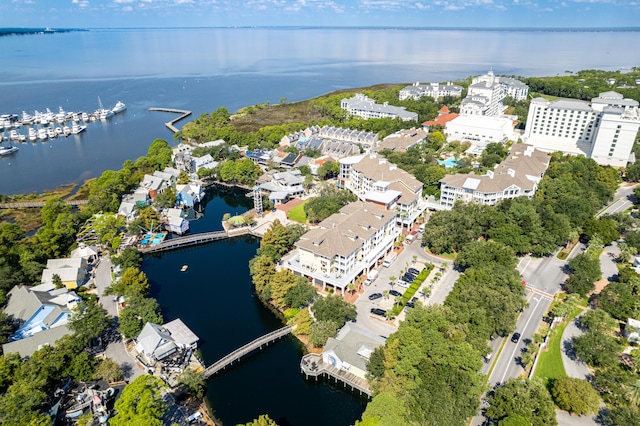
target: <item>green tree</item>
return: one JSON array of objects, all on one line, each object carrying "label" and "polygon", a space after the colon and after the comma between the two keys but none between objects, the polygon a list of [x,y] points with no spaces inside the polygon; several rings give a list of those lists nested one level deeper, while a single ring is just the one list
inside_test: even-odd
[{"label": "green tree", "polygon": [[355,423],[358,425],[368,424],[367,421],[374,421],[376,424],[392,426],[403,426],[410,423],[405,416],[406,410],[403,400],[395,397],[391,394],[387,392],[383,392],[376,395],[368,405],[362,416],[362,423]]},{"label": "green tree", "polygon": [[271,297],[270,282],[276,272],[275,265],[273,259],[266,255],[262,254],[255,257],[249,262],[249,267],[252,280],[256,289],[256,292],[262,300],[268,301]]},{"label": "green tree", "polygon": [[132,247],[126,247],[120,254],[116,256],[112,256],[111,259],[112,263],[116,266],[119,266],[122,270],[126,270],[130,268],[134,268],[139,269],[142,264],[142,256],[136,248]]},{"label": "green tree", "polygon": [[515,268],[517,261],[514,251],[509,247],[499,242],[482,240],[480,241],[472,241],[464,246],[458,254],[454,263],[458,267],[463,269],[475,267],[486,266],[493,264],[497,264],[505,267],[511,269]]},{"label": "green tree", "polygon": [[94,379],[99,380],[101,379],[106,381],[108,383],[116,382],[123,379],[123,372],[119,365],[116,362],[109,358],[105,358],[99,362],[94,371]]},{"label": "green tree", "polygon": [[586,380],[568,377],[559,377],[553,381],[551,388],[551,394],[556,405],[561,409],[567,411],[572,414],[585,415],[593,414],[597,412],[599,408],[599,395]]},{"label": "green tree", "polygon": [[265,414],[266,415],[261,415],[256,419],[251,422],[247,422],[245,426],[278,426],[276,422],[269,417],[269,416]]},{"label": "green tree", "polygon": [[199,399],[203,397],[206,389],[206,384],[201,374],[192,369],[188,368],[178,377],[178,383],[185,386],[188,390],[189,394],[193,395],[195,398]]},{"label": "green tree", "polygon": [[110,318],[106,310],[98,302],[82,301],[75,306],[69,322],[69,327],[74,333],[74,337],[78,339],[85,347],[90,341],[90,340],[99,336],[107,329],[110,324]]},{"label": "green tree", "polygon": [[146,298],[138,296],[127,298],[125,307],[120,311],[119,320],[119,332],[127,338],[136,338],[142,330],[145,324],[149,322],[156,324],[162,324],[163,320],[159,310],[159,306],[156,300],[151,298]]},{"label": "green tree", "polygon": [[308,283],[307,279],[302,277],[298,277],[296,285],[287,291],[285,298],[285,305],[293,307],[303,307],[309,305],[313,301],[317,294],[315,289],[312,285]]},{"label": "green tree", "polygon": [[293,333],[296,335],[305,335],[309,334],[311,325],[313,324],[313,318],[312,318],[308,308],[300,310],[291,321],[291,324],[294,328]]},{"label": "green tree", "polygon": [[173,188],[169,188],[161,193],[157,194],[153,201],[154,206],[157,208],[171,208],[175,207],[176,203],[176,190]]},{"label": "green tree", "polygon": [[161,397],[161,392],[164,387],[163,382],[159,379],[149,375],[143,375],[138,377],[124,388],[121,396],[117,399],[114,407],[117,412],[117,414],[109,420],[109,424],[115,426],[128,426],[133,425],[160,426],[163,424],[162,417],[168,409],[166,404]]},{"label": "green tree", "polygon": [[595,235],[598,235],[601,239],[602,244],[609,245],[614,241],[618,240],[620,236],[617,228],[617,224],[614,220],[601,218],[599,219],[589,219],[583,227],[584,234],[590,242]]},{"label": "green tree", "polygon": [[493,396],[489,398],[490,406],[486,409],[486,414],[488,418],[499,421],[508,417],[516,415],[520,416],[531,422],[532,426],[538,426],[557,425],[554,406],[551,396],[545,387],[540,381],[535,379],[531,380],[510,379],[504,384],[496,389]]},{"label": "green tree", "polygon": [[309,342],[315,346],[320,347],[325,345],[328,338],[335,336],[339,328],[339,326],[336,322],[327,320],[321,320],[312,324],[310,328],[309,337]]},{"label": "green tree", "polygon": [[317,321],[331,321],[336,323],[338,327],[342,327],[347,319],[356,319],[356,310],[355,306],[345,301],[339,295],[330,295],[326,297],[321,297],[310,307]]},{"label": "green tree", "polygon": [[64,285],[59,275],[57,274],[53,274],[52,277],[52,282],[55,288],[57,289],[61,289]]},{"label": "green tree", "polygon": [[270,285],[272,301],[277,308],[284,308],[287,304],[287,295],[291,289],[295,288],[298,281],[297,277],[288,269],[283,269],[276,272],[271,278]]},{"label": "green tree", "polygon": [[118,281],[114,283],[105,290],[105,295],[112,295],[110,294],[121,295],[127,297],[132,297],[139,296],[143,297],[148,294],[150,287],[148,280],[145,273],[134,267],[130,267],[123,271]]},{"label": "green tree", "polygon": [[572,343],[574,349],[577,356],[586,363],[591,366],[598,367],[605,367],[614,365],[618,360],[618,354],[621,350],[619,343],[614,337],[603,334],[599,332],[592,332],[590,331],[584,334],[573,338]]},{"label": "green tree", "polygon": [[12,384],[3,395],[0,396],[0,413],[2,413],[2,421],[3,425],[16,426],[28,425],[41,426],[47,426],[51,424],[51,419],[40,411],[47,395],[41,389],[41,383],[24,380],[19,380]]},{"label": "green tree", "polygon": [[605,311],[601,309],[592,309],[587,311],[579,317],[579,322],[582,327],[586,328],[589,332],[601,333],[609,335],[613,332],[617,325],[617,322]]}]

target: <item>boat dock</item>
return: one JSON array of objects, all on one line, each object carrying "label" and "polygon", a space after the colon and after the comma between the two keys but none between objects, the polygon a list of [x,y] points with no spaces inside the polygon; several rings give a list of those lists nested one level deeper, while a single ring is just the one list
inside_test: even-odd
[{"label": "boat dock", "polygon": [[326,375],[335,379],[337,384],[338,381],[342,382],[344,386],[348,385],[353,389],[358,391],[371,397],[372,393],[367,380],[347,371],[339,369],[331,365],[324,362],[320,354],[310,353],[303,356],[301,360],[301,369],[307,379],[310,377],[316,377]]},{"label": "boat dock", "polygon": [[251,234],[251,230],[248,226],[242,228],[234,229],[227,231],[218,231],[201,233],[168,239],[156,244],[146,245],[137,248],[143,254],[147,254],[164,251],[182,248],[195,245],[202,244],[225,239]]},{"label": "boat dock", "polygon": [[192,111],[176,109],[166,108],[151,107],[147,110],[151,111],[155,111],[172,113],[181,114],[176,118],[167,122],[165,122],[165,126],[174,133],[176,133],[180,130],[174,125],[179,121],[191,115]]}]

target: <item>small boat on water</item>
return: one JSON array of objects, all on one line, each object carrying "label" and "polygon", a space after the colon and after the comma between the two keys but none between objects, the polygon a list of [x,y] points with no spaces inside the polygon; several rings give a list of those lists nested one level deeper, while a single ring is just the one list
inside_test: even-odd
[{"label": "small boat on water", "polygon": [[12,141],[18,141],[22,142],[26,141],[26,136],[22,134],[15,130],[10,130],[9,139]]},{"label": "small boat on water", "polygon": [[188,265],[183,265],[181,268],[181,272],[184,272],[188,270]]},{"label": "small boat on water", "polygon": [[6,156],[14,153],[18,151],[20,149],[19,148],[15,146],[10,145],[8,146],[0,146],[0,156]]},{"label": "small boat on water", "polygon": [[89,121],[89,116],[86,112],[82,112],[81,115],[81,117],[82,121],[87,122]]},{"label": "small boat on water", "polygon": [[71,128],[70,133],[74,135],[78,134],[86,130],[87,126],[85,125],[80,125],[74,122]]},{"label": "small boat on water", "polygon": [[126,106],[123,102],[119,101],[118,101],[112,110],[113,114],[117,114],[126,110]]},{"label": "small boat on water", "polygon": [[37,134],[36,130],[32,127],[30,127],[28,131],[28,136],[29,140],[34,141],[37,139]]},{"label": "small boat on water", "polygon": [[68,136],[70,135],[72,131],[70,127],[66,125],[65,125],[62,130],[64,136]]},{"label": "small boat on water", "polygon": [[48,138],[47,132],[44,128],[40,128],[37,132],[37,138],[41,140],[47,140]]},{"label": "small boat on water", "polygon": [[99,97],[98,96],[99,105],[99,109],[95,111],[95,115],[101,119],[101,120],[105,120],[113,116],[114,112],[110,109],[105,109],[102,104],[102,103]]},{"label": "small boat on water", "polygon": [[47,135],[49,139],[52,139],[56,137],[57,136],[53,128],[50,127],[46,129]]}]

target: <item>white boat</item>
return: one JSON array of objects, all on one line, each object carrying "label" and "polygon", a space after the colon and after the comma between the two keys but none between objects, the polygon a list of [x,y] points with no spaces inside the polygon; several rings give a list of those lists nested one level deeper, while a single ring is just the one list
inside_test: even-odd
[{"label": "white boat", "polygon": [[54,129],[55,135],[56,137],[62,135],[63,135],[63,129],[61,127],[57,127]]},{"label": "white boat", "polygon": [[7,146],[0,146],[0,156],[6,156],[14,153],[18,151],[19,149],[18,147],[10,145],[11,146],[5,147]]},{"label": "white boat", "polygon": [[65,125],[62,130],[64,135],[65,136],[69,136],[71,133],[71,128],[69,126]]},{"label": "white boat", "polygon": [[119,101],[118,101],[112,110],[113,113],[116,114],[122,112],[126,110],[126,106],[123,102]]},{"label": "white boat", "polygon": [[47,131],[43,128],[39,128],[37,132],[37,138],[44,141],[48,139]]},{"label": "white boat", "polygon": [[82,121],[86,122],[89,121],[89,116],[86,112],[82,112],[81,115],[81,117]]},{"label": "white boat", "polygon": [[21,142],[26,141],[26,136],[17,132],[16,130],[10,130],[10,132],[9,139],[12,141],[19,141]]},{"label": "white boat", "polygon": [[99,105],[99,109],[94,114],[102,120],[105,120],[113,116],[114,114],[112,110],[104,108],[101,101],[99,97],[98,96]]},{"label": "white boat", "polygon": [[49,139],[52,139],[56,137],[57,136],[53,128],[50,127],[46,129],[46,132]]},{"label": "white boat", "polygon": [[72,121],[77,122],[79,122],[81,118],[80,119],[80,114],[76,112],[73,112],[71,116]]},{"label": "white boat", "polygon": [[26,112],[27,111],[23,111],[22,114],[22,118],[21,120],[23,125],[30,125],[34,123],[34,117]]},{"label": "white boat", "polygon": [[66,119],[67,114],[63,109],[62,107],[59,107],[59,111],[55,116],[56,121],[59,123],[63,123]]},{"label": "white boat", "polygon": [[71,130],[71,134],[78,134],[86,130],[87,126],[83,125],[80,125],[76,123],[73,123]]},{"label": "white boat", "polygon": [[32,127],[30,127],[28,131],[28,136],[29,140],[34,141],[37,139],[37,134],[36,130]]}]

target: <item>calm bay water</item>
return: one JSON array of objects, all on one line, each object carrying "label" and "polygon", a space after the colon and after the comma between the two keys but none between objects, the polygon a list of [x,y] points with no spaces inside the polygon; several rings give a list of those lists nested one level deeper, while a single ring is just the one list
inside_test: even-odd
[{"label": "calm bay water", "polygon": [[529,76],[555,75],[583,69],[627,69],[640,63],[640,50],[627,48],[629,38],[637,38],[639,32],[436,30],[420,29],[262,28],[238,29],[96,30],[56,34],[0,37],[0,114],[41,111],[45,108],[92,111],[98,108],[98,96],[108,108],[122,99],[129,110],[106,123],[92,123],[84,134],[52,141],[21,144],[19,153],[0,159],[0,193],[7,194],[45,190],[70,182],[79,183],[108,169],[119,169],[124,160],[144,155],[149,144],[158,136],[171,141],[172,134],[162,125],[171,118],[170,114],[147,111],[151,106],[190,109],[197,115],[210,112],[223,105],[233,112],[241,107],[267,101],[277,103],[282,97],[295,102],[339,89],[391,82],[442,81],[464,78],[493,69],[496,73]]},{"label": "calm bay water", "polygon": [[[256,29],[95,30],[60,34],[0,37],[0,114],[50,109],[93,111],[98,108],[98,96],[107,108],[122,100],[128,105],[127,111],[106,122],[92,123],[84,134],[42,143],[24,143],[16,155],[0,158],[0,193],[9,194],[44,190],[98,176],[106,169],[119,169],[124,161],[144,155],[154,138],[172,139],[164,124],[172,115],[148,111],[149,106],[192,110],[196,116],[224,106],[233,112],[244,106],[285,98],[290,102],[314,97],[338,89],[393,82],[438,81],[461,79],[493,69],[498,75],[545,76],[586,69],[625,70],[640,64],[640,50],[627,48],[629,38],[636,39],[639,32],[425,30],[421,29]],[[152,294],[159,299],[166,321],[180,316],[200,337],[203,358],[207,364],[282,324],[254,296],[247,266],[257,247],[256,239],[244,238],[146,258],[143,267],[152,284]],[[347,425],[361,416],[365,401],[325,383],[304,382],[298,367],[302,347],[290,336],[209,381],[209,398],[217,414],[227,425],[245,422],[266,412],[281,425]],[[250,207],[250,201],[241,194],[213,194],[206,206],[206,218],[191,223],[192,233],[219,229],[223,213],[241,213]],[[190,265],[186,274],[179,271],[183,264]]]}]

